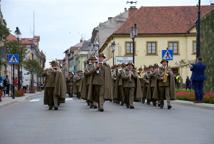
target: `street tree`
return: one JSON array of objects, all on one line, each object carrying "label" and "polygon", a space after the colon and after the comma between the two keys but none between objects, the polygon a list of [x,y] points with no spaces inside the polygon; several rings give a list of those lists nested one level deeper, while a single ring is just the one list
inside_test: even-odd
[{"label": "street tree", "polygon": [[32,91],[33,90],[33,86],[34,80],[33,74],[37,74],[37,76],[41,76],[43,71],[43,69],[39,63],[39,62],[33,59],[34,60],[30,59],[28,60],[23,62],[23,65],[26,70],[30,72],[31,78],[30,90]]}]

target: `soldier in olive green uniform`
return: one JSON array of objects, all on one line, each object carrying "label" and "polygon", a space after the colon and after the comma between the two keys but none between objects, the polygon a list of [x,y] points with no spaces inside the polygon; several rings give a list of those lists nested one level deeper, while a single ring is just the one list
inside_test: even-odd
[{"label": "soldier in olive green uniform", "polygon": [[171,70],[168,66],[168,61],[164,60],[161,61],[162,66],[160,67],[159,74],[159,81],[158,86],[159,84],[160,101],[160,108],[162,109],[164,106],[164,99],[168,100],[167,101],[167,108],[169,109],[173,108],[172,107],[170,103],[170,100],[173,99],[175,99],[175,80],[173,74]]},{"label": "soldier in olive green uniform", "polygon": [[66,82],[67,92],[70,98],[71,97],[73,96],[72,88],[72,85],[73,81],[72,83],[73,79],[73,73],[71,72],[69,72],[68,77],[67,75]]},{"label": "soldier in olive green uniform", "polygon": [[125,64],[121,64],[123,65],[119,65],[118,68],[118,73],[117,77],[118,85],[118,90],[117,88],[118,92],[117,95],[118,93],[118,98],[121,103],[119,104],[123,105],[124,103],[125,98],[124,95],[123,82],[122,75],[123,75],[125,71],[124,67],[125,69]]},{"label": "soldier in olive green uniform", "polygon": [[113,89],[113,102],[118,104],[119,103],[118,92],[118,82],[117,78],[118,74],[117,65],[113,65],[111,68],[112,79],[113,87],[112,85]]},{"label": "soldier in olive green uniform", "polygon": [[146,72],[142,69],[144,68],[139,68],[138,71],[138,76],[141,84],[141,88],[142,96],[141,95],[142,99],[142,103],[144,101],[145,102],[146,97],[143,96],[146,95],[146,92],[144,92],[145,86],[146,88],[146,84],[145,75],[144,77],[145,73]]},{"label": "soldier in olive green uniform", "polygon": [[89,59],[89,62],[86,67],[85,71],[84,75],[85,73],[86,85],[86,90],[82,96],[85,97],[83,98],[87,100],[87,104],[91,107],[89,108],[93,108],[96,109],[97,107],[94,96],[93,95],[92,85],[93,73],[94,69],[96,69],[96,62],[97,60],[95,56],[91,56]]},{"label": "soldier in olive green uniform", "polygon": [[150,89],[151,93],[150,91],[151,96],[151,100],[154,106],[156,106],[156,102],[158,98],[158,87],[157,83],[158,77],[158,69],[159,67],[156,63],[150,70],[149,79],[150,77]]},{"label": "soldier in olive green uniform", "polygon": [[134,69],[134,65],[132,63],[128,63],[127,66],[126,70],[125,71],[122,76],[123,80],[123,84],[125,97],[125,100],[127,108],[134,109],[134,104],[133,104],[135,96],[136,80],[137,76],[138,77],[137,73]]},{"label": "soldier in olive green uniform", "polygon": [[145,103],[145,100],[147,100],[147,105],[149,103],[148,96],[150,93],[149,87],[150,83],[149,78],[149,68],[148,67],[144,67],[144,79],[143,77],[144,83],[143,94],[142,103]]},{"label": "soldier in olive green uniform", "polygon": [[81,72],[83,71],[78,71],[74,77],[75,88],[75,92],[77,96],[77,98],[80,98],[81,96],[82,80],[83,73]]},{"label": "soldier in olive green uniform", "polygon": [[96,68],[93,72],[93,78],[92,82],[94,94],[93,92],[93,96],[94,95],[96,100],[98,104],[98,110],[101,112],[105,111],[104,110],[103,105],[105,100],[112,100],[113,98],[112,82],[111,71],[110,66],[108,65],[104,62],[105,56],[103,54],[99,54],[99,61]]},{"label": "soldier in olive green uniform", "polygon": [[44,104],[49,106],[49,110],[51,110],[54,106],[54,110],[58,110],[58,107],[60,103],[64,103],[65,102],[66,86],[65,79],[61,71],[57,62],[56,61],[52,61],[51,64],[52,68],[48,69],[45,73],[45,89],[44,100]]}]

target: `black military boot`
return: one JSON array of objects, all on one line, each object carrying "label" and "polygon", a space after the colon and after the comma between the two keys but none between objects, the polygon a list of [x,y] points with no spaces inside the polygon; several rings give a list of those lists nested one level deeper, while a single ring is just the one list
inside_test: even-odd
[{"label": "black military boot", "polygon": [[168,110],[172,108],[172,107],[173,106],[169,105],[167,106]]},{"label": "black military boot", "polygon": [[54,107],[54,110],[58,110],[58,107]]},{"label": "black military boot", "polygon": [[52,110],[53,107],[51,106],[49,106],[49,110]]},{"label": "black military boot", "polygon": [[99,110],[97,111],[104,112],[104,109],[103,108],[99,108]]}]

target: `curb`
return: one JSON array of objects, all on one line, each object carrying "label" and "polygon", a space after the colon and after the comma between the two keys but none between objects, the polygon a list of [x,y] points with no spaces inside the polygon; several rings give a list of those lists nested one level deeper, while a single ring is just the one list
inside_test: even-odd
[{"label": "curb", "polygon": [[200,103],[196,103],[188,101],[179,100],[175,100],[174,103],[182,104],[182,105],[195,107],[208,109],[213,110],[214,110],[214,104]]},{"label": "curb", "polygon": [[4,98],[1,103],[0,101],[0,107],[2,107],[10,105],[15,103],[24,101],[25,100],[30,99],[38,95],[43,94],[43,91],[39,92],[33,93],[28,93],[24,95],[26,96],[21,97],[17,97],[14,99],[10,98],[12,97],[6,98],[8,99],[4,101]]}]

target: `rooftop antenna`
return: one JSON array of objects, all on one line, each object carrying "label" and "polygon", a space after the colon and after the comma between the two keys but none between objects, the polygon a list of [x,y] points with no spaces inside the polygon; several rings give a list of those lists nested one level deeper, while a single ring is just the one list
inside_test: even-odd
[{"label": "rooftop antenna", "polygon": [[33,11],[33,36],[35,36],[35,11]]},{"label": "rooftop antenna", "polygon": [[130,4],[130,8],[136,8],[137,2],[138,1],[127,1],[126,4]]},{"label": "rooftop antenna", "polygon": [[136,6],[137,2],[138,1],[127,1],[126,4],[131,4],[131,5],[135,4]]}]

